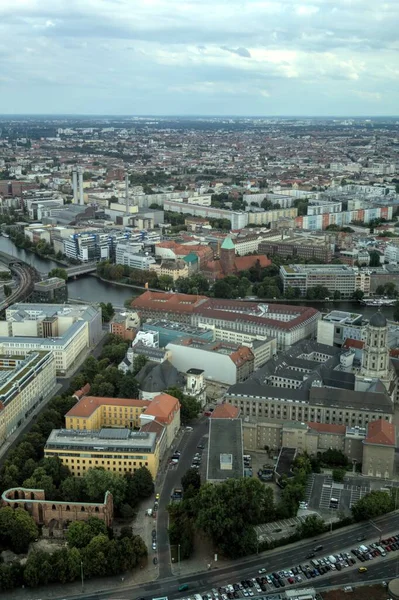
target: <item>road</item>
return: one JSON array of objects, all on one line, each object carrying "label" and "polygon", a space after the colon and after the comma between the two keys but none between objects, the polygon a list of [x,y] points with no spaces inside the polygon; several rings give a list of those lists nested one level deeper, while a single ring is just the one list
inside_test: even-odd
[{"label": "road", "polygon": [[168,530],[168,513],[166,508],[170,501],[172,492],[175,487],[180,487],[181,482],[181,478],[191,466],[192,459],[197,450],[197,445],[203,437],[208,433],[209,421],[207,417],[202,417],[193,428],[193,432],[185,431],[183,437],[176,448],[182,452],[178,465],[168,469],[164,482],[160,496],[157,527],[158,550],[159,570],[159,578],[163,579],[172,575],[169,542],[167,528]]},{"label": "road", "polygon": [[2,302],[0,304],[0,311],[4,310],[11,304],[16,302],[16,301],[25,299],[32,292],[35,279],[35,271],[29,266],[25,264],[20,265],[9,265],[9,267],[13,273],[17,275],[19,282],[18,288],[7,298]]},{"label": "road", "polygon": [[[359,545],[356,541],[358,536],[363,535],[372,542],[379,538],[379,534],[370,523],[364,523],[339,530],[330,534],[325,534],[312,539],[237,561],[233,565],[210,571],[203,571],[190,575],[180,577],[176,576],[161,577],[156,581],[134,586],[125,587],[119,586],[113,589],[86,595],[68,596],[69,600],[77,599],[82,600],[129,600],[141,597],[150,598],[165,596],[172,600],[183,597],[178,591],[178,586],[184,583],[188,584],[190,590],[189,594],[198,593],[246,578],[255,576],[260,568],[266,567],[268,572],[276,571],[306,562],[306,556],[314,547],[317,542],[323,545],[322,555],[338,552],[352,544]],[[396,573],[396,565],[399,559],[399,553],[378,560],[375,564],[367,563],[368,571],[362,575],[357,572],[357,565],[353,569],[341,572],[335,575],[306,581],[301,585],[308,586],[323,587],[336,584],[337,587],[350,582],[378,579],[388,579]],[[374,522],[382,531],[382,537],[399,531],[399,512],[378,518]],[[56,600],[65,599],[67,596],[63,595]]]}]

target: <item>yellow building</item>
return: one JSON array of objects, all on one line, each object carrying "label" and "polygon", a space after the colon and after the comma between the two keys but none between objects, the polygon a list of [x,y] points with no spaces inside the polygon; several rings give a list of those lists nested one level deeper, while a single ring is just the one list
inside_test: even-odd
[{"label": "yellow building", "polygon": [[84,430],[97,430],[103,427],[110,427],[135,429],[139,429],[141,424],[140,419],[141,414],[149,407],[150,401],[143,400],[85,396],[65,415],[67,429]]},{"label": "yellow building", "polygon": [[48,438],[44,451],[45,457],[58,456],[62,463],[66,465],[74,476],[83,476],[90,468],[100,468],[120,474],[133,473],[138,469],[146,466],[155,480],[157,474],[160,457],[160,450],[166,431],[164,427],[160,426],[160,435],[152,431],[132,431],[126,428],[110,429],[106,428],[94,431],[76,430],[53,430]]}]

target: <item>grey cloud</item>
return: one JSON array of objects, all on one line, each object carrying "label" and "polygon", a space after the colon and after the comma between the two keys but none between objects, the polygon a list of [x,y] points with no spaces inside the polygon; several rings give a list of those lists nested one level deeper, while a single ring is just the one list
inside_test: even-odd
[{"label": "grey cloud", "polygon": [[221,49],[245,58],[251,58],[251,54],[247,48],[241,47],[235,49],[233,48],[229,48],[225,46],[222,46]]}]

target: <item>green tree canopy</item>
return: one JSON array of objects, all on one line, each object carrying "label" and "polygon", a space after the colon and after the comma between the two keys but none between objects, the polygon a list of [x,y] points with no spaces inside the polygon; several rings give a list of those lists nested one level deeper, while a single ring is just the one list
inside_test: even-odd
[{"label": "green tree canopy", "polygon": [[351,510],[354,518],[357,521],[368,520],[392,511],[395,507],[395,503],[391,494],[387,492],[379,490],[373,490],[364,496],[353,505]]}]

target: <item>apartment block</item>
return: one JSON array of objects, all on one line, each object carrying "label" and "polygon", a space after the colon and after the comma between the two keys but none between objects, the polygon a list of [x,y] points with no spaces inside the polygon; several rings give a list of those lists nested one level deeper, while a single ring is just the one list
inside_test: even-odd
[{"label": "apartment block", "polygon": [[280,266],[280,277],[283,283],[284,291],[289,287],[298,288],[302,295],[306,295],[308,289],[317,286],[324,286],[333,294],[338,291],[343,298],[351,298],[356,290],[361,290],[368,294],[370,290],[370,274],[348,266],[340,264],[320,265],[313,265],[292,264]]},{"label": "apartment block", "polygon": [[1,352],[0,357],[0,444],[4,443],[7,438],[27,419],[32,412],[56,387],[56,366],[53,354],[48,351],[41,351],[20,353],[13,355],[4,350],[4,346],[0,343]]}]

